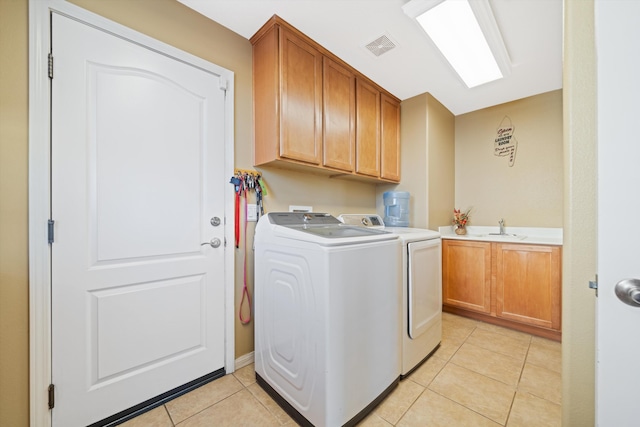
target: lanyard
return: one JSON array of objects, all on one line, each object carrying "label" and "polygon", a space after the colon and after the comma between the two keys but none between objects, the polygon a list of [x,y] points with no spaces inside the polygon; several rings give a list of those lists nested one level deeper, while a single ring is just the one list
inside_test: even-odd
[{"label": "lanyard", "polygon": [[[230,183],[234,185],[235,193],[235,209],[234,214],[235,220],[234,224],[235,240],[235,247],[239,250],[240,234],[240,221],[244,220],[243,269],[243,284],[242,295],[239,307],[239,318],[242,324],[248,324],[251,320],[251,298],[247,284],[247,222],[248,208],[247,193],[253,189],[256,194],[256,201],[259,216],[264,215],[264,210],[262,200],[263,196],[267,194],[265,185],[258,173],[250,173],[236,170],[236,174],[231,178]],[[243,315],[243,307],[248,304],[248,316]],[[241,206],[244,197],[244,214],[241,219]]]}]

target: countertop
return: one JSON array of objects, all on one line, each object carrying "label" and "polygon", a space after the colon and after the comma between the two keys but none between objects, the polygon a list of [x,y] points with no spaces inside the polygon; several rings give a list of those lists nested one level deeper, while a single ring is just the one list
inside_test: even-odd
[{"label": "countertop", "polygon": [[467,235],[456,235],[452,226],[439,227],[439,231],[443,239],[483,241],[492,242],[555,245],[563,245],[563,228],[516,227],[505,227],[505,232],[507,235],[499,235],[499,227],[495,226],[467,226]]}]

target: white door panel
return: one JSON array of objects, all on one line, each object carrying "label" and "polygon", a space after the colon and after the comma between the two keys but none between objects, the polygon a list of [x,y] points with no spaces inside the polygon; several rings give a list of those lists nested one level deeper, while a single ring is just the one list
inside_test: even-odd
[{"label": "white door panel", "polygon": [[[199,252],[201,215],[201,202],[203,198],[203,169],[201,155],[206,149],[204,135],[200,135],[205,119],[205,99],[167,79],[152,73],[90,64],[88,76],[89,99],[97,101],[87,106],[97,111],[89,111],[90,179],[97,184],[90,189],[90,203],[100,200],[100,208],[92,206],[97,216],[92,218],[91,229],[96,232],[97,261],[133,258],[152,255],[175,255],[179,253]],[[171,194],[172,202],[167,204],[166,193]],[[216,86],[209,90],[219,92]],[[139,166],[144,161],[144,170]],[[135,103],[127,102],[135,98]]]},{"label": "white door panel", "polygon": [[409,336],[413,339],[417,338],[429,329],[433,322],[439,321],[442,307],[441,257],[441,239],[412,242],[408,243],[408,299]]},{"label": "white door panel", "polygon": [[74,20],[53,13],[52,43],[55,69],[52,84],[52,215],[57,229],[52,250],[52,374],[57,396],[53,416],[54,426],[79,426],[98,421],[224,367],[224,245],[216,249],[201,243],[224,238],[224,226],[212,227],[210,217],[224,217],[224,92],[220,88],[218,76]]},{"label": "white door panel", "polygon": [[[110,381],[140,369],[207,349],[203,334],[205,330],[204,306],[204,276],[201,275],[107,289],[99,291],[89,292],[91,300],[89,325],[96,341],[89,346],[93,351],[91,355],[92,384],[100,385],[106,381]],[[140,319],[140,313],[144,313],[144,318]],[[166,313],[173,313],[170,318]]]},{"label": "white door panel", "polygon": [[598,288],[596,337],[597,341],[596,396],[596,421],[599,426],[638,426],[638,397],[640,393],[640,383],[636,367],[640,358],[640,341],[638,333],[640,326],[640,307],[627,305],[617,298],[614,291],[617,282],[630,278],[640,279],[640,259],[637,247],[640,240],[640,229],[637,225],[637,214],[640,210],[640,193],[638,189],[638,160],[640,156],[640,144],[633,126],[640,114],[640,87],[636,81],[640,72],[640,59],[637,54],[640,37],[640,3],[632,1],[595,0],[595,20],[598,84],[597,88],[598,104]]}]

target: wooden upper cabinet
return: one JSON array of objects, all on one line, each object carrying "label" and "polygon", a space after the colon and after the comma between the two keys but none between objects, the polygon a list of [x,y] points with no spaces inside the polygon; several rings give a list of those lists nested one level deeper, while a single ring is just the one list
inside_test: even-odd
[{"label": "wooden upper cabinet", "polygon": [[376,177],[380,177],[380,92],[376,87],[362,79],[358,78],[356,83],[356,173]]},{"label": "wooden upper cabinet", "polygon": [[266,164],[280,158],[280,88],[279,29],[276,25],[263,32],[256,34],[252,40],[253,46],[253,107],[254,129],[254,164],[259,165]]},{"label": "wooden upper cabinet", "polygon": [[323,148],[324,152],[323,159],[323,166],[349,172],[354,171],[355,157],[355,76],[350,70],[325,57],[323,64]]},{"label": "wooden upper cabinet", "polygon": [[273,25],[263,29],[252,38],[253,48],[254,141],[254,164],[261,165],[284,159],[295,162],[319,166],[321,162],[322,148],[322,55],[316,48],[291,31],[278,25]]},{"label": "wooden upper cabinet", "polygon": [[254,165],[276,165],[281,167],[355,179],[367,182],[399,182],[399,101],[343,61],[280,18],[274,15],[251,39],[253,51],[254,151]]},{"label": "wooden upper cabinet", "polygon": [[503,318],[556,330],[560,330],[561,314],[561,279],[560,248],[555,246],[512,244],[496,244],[496,260],[496,315]]},{"label": "wooden upper cabinet", "polygon": [[380,143],[381,149],[381,161],[380,174],[381,178],[397,181],[400,181],[400,103],[395,99],[383,93],[381,97],[381,139]]},{"label": "wooden upper cabinet", "polygon": [[280,156],[291,159],[316,164],[320,163],[322,139],[322,56],[319,51],[290,32],[282,27],[280,31],[281,43],[281,76],[282,80],[280,121],[281,125]]}]

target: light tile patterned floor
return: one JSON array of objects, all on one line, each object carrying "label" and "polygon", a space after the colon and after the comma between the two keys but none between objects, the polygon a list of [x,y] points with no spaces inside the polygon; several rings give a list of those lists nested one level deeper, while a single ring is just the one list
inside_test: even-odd
[{"label": "light tile patterned floor", "polygon": [[[443,317],[443,340],[439,350],[399,385],[359,426],[364,427],[379,427],[397,426],[410,427],[469,426],[548,427],[561,425],[561,352],[559,343],[477,321],[445,313]],[[296,426],[295,422],[256,384],[253,365],[249,365],[123,424],[124,427],[263,426]]]}]

